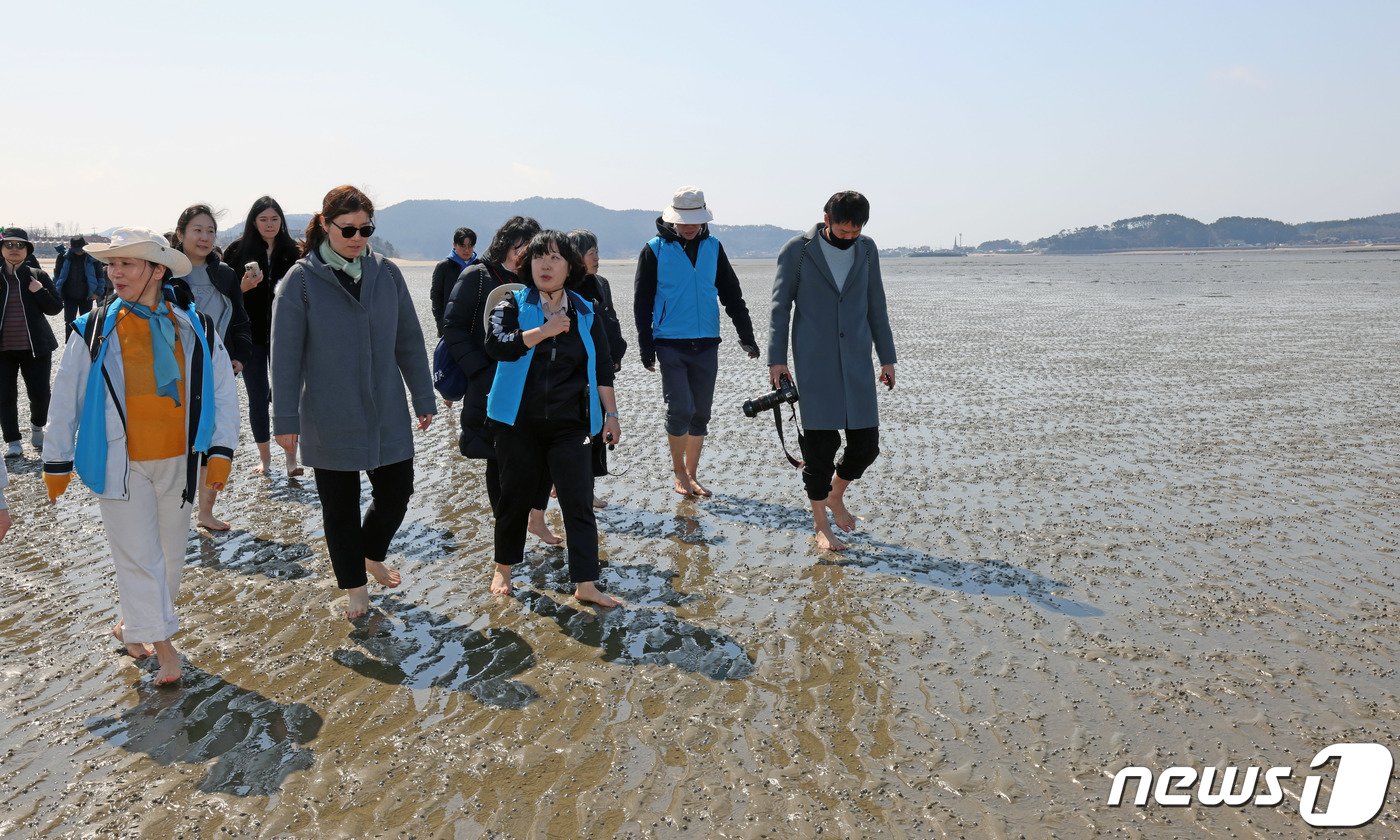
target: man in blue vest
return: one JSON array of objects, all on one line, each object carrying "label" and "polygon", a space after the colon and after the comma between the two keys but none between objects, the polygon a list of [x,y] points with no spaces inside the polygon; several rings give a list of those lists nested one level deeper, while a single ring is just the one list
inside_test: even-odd
[{"label": "man in blue vest", "polygon": [[684,496],[711,496],[711,492],[697,480],[698,465],[710,417],[718,364],[719,306],[722,302],[737,332],[740,345],[751,359],[760,355],[738,279],[719,241],[710,235],[707,223],[713,219],[700,188],[689,186],[678,188],[670,205],[656,221],[658,233],[641,251],[636,269],[634,303],[640,356],[644,366],[653,373],[660,362],[664,400],[667,406],[666,426],[673,466],[675,492]]},{"label": "man in blue vest", "polygon": [[85,237],[75,236],[70,241],[68,250],[57,257],[54,270],[55,284],[64,305],[65,341],[73,330],[72,323],[77,316],[90,310],[93,304],[102,294],[105,288],[102,266],[95,260],[89,258],[85,251]]}]

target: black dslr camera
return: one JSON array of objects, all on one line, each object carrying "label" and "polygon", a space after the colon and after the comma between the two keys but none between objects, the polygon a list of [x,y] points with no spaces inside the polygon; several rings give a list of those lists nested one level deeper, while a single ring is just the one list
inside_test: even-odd
[{"label": "black dslr camera", "polygon": [[742,409],[747,417],[752,418],[765,411],[777,408],[784,404],[794,404],[800,399],[795,385],[787,375],[782,375],[780,379],[778,388],[771,392],[744,402]]}]

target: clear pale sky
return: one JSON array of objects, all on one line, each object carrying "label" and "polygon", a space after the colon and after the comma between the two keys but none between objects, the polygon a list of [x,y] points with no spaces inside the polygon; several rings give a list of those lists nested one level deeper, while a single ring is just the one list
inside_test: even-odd
[{"label": "clear pale sky", "polygon": [[346,181],[365,188],[381,207],[410,198],[508,200],[536,195],[583,198],[613,209],[659,209],[679,184],[702,185],[718,223],[808,227],[831,192],[849,187],[867,193],[874,208],[867,232],[885,246],[1040,236],[1144,213],[1179,212],[1209,222],[1222,215],[1258,215],[1296,222],[1400,212],[1400,110],[1395,105],[1400,75],[1400,2],[957,3],[853,2],[568,3],[310,2],[213,3],[7,2],[3,17],[3,74],[7,95],[0,222],[105,228],[125,224],[168,229],[184,206],[201,200],[225,211],[224,227],[240,221],[254,197],[271,192],[290,213],[315,211],[326,189]]}]

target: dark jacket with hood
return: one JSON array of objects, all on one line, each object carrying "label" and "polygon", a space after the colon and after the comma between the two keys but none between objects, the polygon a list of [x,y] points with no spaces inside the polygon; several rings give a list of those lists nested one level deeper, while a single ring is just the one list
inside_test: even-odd
[{"label": "dark jacket with hood", "polygon": [[[635,278],[634,297],[634,314],[638,335],[638,347],[643,366],[654,365],[656,345],[716,345],[721,341],[718,337],[676,341],[653,338],[653,313],[657,292],[658,257],[649,246],[644,246],[639,255]],[[758,352],[750,315],[744,302],[739,281],[720,243],[715,281],[716,292],[736,330],[740,344],[750,355]],[[701,242],[710,237],[709,226],[704,224],[695,238],[688,241],[678,235],[673,226],[658,217],[656,223],[658,234],[664,241],[679,243],[694,265]]]},{"label": "dark jacket with hood", "polygon": [[516,276],[497,262],[484,258],[462,272],[452,289],[444,310],[442,337],[456,362],[468,379],[467,390],[462,401],[459,446],[462,455],[471,458],[494,458],[494,434],[486,423],[487,399],[495,376],[496,362],[486,351],[483,323],[483,311],[487,297],[497,286],[518,281]]},{"label": "dark jacket with hood", "polygon": [[480,261],[480,256],[475,254],[472,259],[464,264],[457,259],[454,253],[434,266],[430,289],[431,306],[438,334],[441,338],[443,331],[445,310],[448,299],[462,273]]},{"label": "dark jacket with hood", "polygon": [[[249,262],[257,262],[263,274],[263,281],[250,290],[241,292],[242,304],[247,314],[252,344],[266,348],[270,345],[272,310],[276,284],[282,280],[300,257],[295,248],[284,251],[275,251],[270,262],[265,242],[255,234],[252,240],[242,237],[230,244],[224,255],[224,260],[238,278],[240,287],[245,265]],[[232,357],[234,350],[230,345],[229,349]]]},{"label": "dark jacket with hood", "polygon": [[[19,294],[16,300],[10,293],[10,282],[8,277],[0,277],[0,326],[4,323],[4,313],[9,306],[23,306],[31,351],[35,355],[52,352],[58,349],[58,343],[46,316],[57,315],[63,311],[63,302],[48,274],[40,269],[32,267],[27,262],[20,265],[16,272],[18,280]],[[29,286],[36,277],[41,284],[41,289],[36,292],[29,291]],[[9,264],[3,264],[0,271],[9,275]]]},{"label": "dark jacket with hood", "polygon": [[609,346],[610,357],[614,371],[620,370],[622,358],[628,346],[623,336],[619,319],[614,306],[610,285],[605,278],[595,275],[586,275],[572,290],[591,302],[602,323]]}]

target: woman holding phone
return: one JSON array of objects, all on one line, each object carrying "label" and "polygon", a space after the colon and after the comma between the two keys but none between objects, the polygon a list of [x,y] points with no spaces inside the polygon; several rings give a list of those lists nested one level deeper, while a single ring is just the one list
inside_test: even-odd
[{"label": "woman holding phone", "polygon": [[492,310],[486,336],[486,352],[498,362],[487,402],[487,415],[497,426],[495,446],[500,469],[501,493],[495,526],[495,570],[490,589],[495,594],[510,594],[512,567],[523,558],[531,498],[545,469],[554,481],[565,524],[568,563],[576,599],[609,608],[621,602],[596,588],[599,575],[597,527],[593,506],[592,436],[601,435],[609,445],[622,440],[613,387],[614,369],[602,320],[591,303],[565,287],[582,281],[586,268],[565,234],[548,230],[535,235],[526,247],[518,275],[530,286],[510,293]]},{"label": "woman holding phone", "polygon": [[[269,370],[273,299],[276,286],[300,257],[297,243],[287,230],[285,216],[279,203],[265,194],[254,202],[247,215],[242,233],[225,251],[225,262],[240,274],[240,286],[251,329],[252,350],[242,375],[249,403],[249,424],[259,455],[259,462],[252,468],[255,474],[265,474],[271,467],[269,407],[271,402]],[[287,475],[300,476],[304,472],[298,462],[297,452],[295,448],[286,452]]]}]

